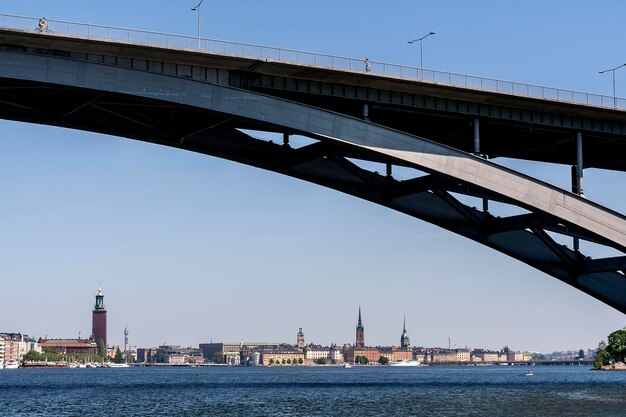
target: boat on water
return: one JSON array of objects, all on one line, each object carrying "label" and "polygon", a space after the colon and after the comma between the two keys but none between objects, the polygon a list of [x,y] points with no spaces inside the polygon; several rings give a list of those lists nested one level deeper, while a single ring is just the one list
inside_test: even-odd
[{"label": "boat on water", "polygon": [[422,364],[418,361],[412,360],[413,361],[401,360],[403,361],[392,362],[391,361],[390,366],[407,367],[412,367],[419,366]]},{"label": "boat on water", "polygon": [[526,376],[533,376],[534,374],[535,373],[531,370],[529,370],[526,374]]},{"label": "boat on water", "polygon": [[129,366],[129,364],[127,363],[112,363],[108,364],[108,367],[113,368],[128,368]]},{"label": "boat on water", "polygon": [[10,361],[5,362],[4,367],[6,369],[16,369],[20,367],[20,363],[18,361],[12,360],[8,360]]},{"label": "boat on water", "polygon": [[345,362],[343,366],[345,368],[350,368],[352,367],[350,363],[346,362]]}]

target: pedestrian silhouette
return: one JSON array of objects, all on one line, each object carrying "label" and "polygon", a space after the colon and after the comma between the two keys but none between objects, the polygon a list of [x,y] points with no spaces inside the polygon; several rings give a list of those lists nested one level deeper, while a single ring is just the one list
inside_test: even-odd
[{"label": "pedestrian silhouette", "polygon": [[365,64],[365,71],[367,72],[371,72],[371,64],[368,58],[365,58],[364,62]]}]

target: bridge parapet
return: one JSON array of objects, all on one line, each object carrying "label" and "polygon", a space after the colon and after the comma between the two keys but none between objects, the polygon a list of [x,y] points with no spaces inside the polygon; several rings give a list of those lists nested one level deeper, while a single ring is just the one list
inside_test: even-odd
[{"label": "bridge parapet", "polygon": [[[47,32],[40,32],[48,36],[70,36],[98,40],[115,41],[143,45],[195,51],[206,53],[277,62],[359,73],[367,72],[374,75],[440,85],[444,85],[532,98],[620,110],[626,111],[626,98],[619,98],[597,94],[489,78],[381,62],[369,60],[368,70],[363,59],[346,57],[252,44],[141,30],[47,19]],[[38,30],[40,18],[4,14],[0,14],[1,28],[28,31]]]}]

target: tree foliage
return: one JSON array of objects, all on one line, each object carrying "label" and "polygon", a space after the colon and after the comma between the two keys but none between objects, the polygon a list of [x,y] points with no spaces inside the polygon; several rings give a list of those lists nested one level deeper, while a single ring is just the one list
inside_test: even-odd
[{"label": "tree foliage", "polygon": [[121,351],[119,347],[117,347],[115,355],[113,359],[113,362],[119,364],[124,362],[124,358]]},{"label": "tree foliage", "polygon": [[608,364],[609,362],[609,356],[606,350],[606,345],[604,341],[600,341],[597,349],[594,361],[594,365],[595,369],[602,369],[603,366]]},{"label": "tree foliage", "polygon": [[212,359],[214,363],[219,364],[225,363],[224,362],[224,360],[223,355],[219,352],[214,353],[214,354]]},{"label": "tree foliage", "polygon": [[304,362],[302,358],[298,358],[298,364],[303,364]]},{"label": "tree foliage", "polygon": [[98,354],[102,360],[103,359],[106,357],[107,352],[106,347],[104,343],[103,339],[99,339],[97,344],[98,348]]},{"label": "tree foliage", "polygon": [[383,365],[387,365],[389,362],[389,358],[386,357],[381,355],[378,361],[379,363]]},{"label": "tree foliage", "polygon": [[607,352],[615,361],[624,362],[624,358],[626,357],[626,329],[615,331],[608,336],[608,343],[606,349]]},{"label": "tree foliage", "polygon": [[326,359],[324,358],[319,358],[314,362],[317,364],[321,365],[325,365],[326,363]]},{"label": "tree foliage", "polygon": [[368,358],[366,356],[362,355],[357,355],[355,358],[354,362],[357,364],[368,364],[369,362]]}]

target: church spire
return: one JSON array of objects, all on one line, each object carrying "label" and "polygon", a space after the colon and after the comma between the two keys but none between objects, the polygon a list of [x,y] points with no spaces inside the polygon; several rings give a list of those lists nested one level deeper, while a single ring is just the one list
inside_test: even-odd
[{"label": "church spire", "polygon": [[404,315],[403,324],[403,329],[401,337],[400,346],[403,348],[409,348],[410,346],[410,340],[408,334],[406,330],[406,315]]},{"label": "church spire", "polygon": [[358,349],[359,348],[365,347],[364,336],[364,328],[362,324],[361,311],[360,307],[359,305],[358,325],[357,323],[356,330],[356,341],[355,345]]}]

